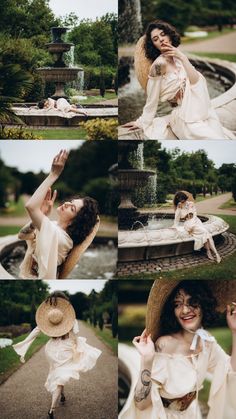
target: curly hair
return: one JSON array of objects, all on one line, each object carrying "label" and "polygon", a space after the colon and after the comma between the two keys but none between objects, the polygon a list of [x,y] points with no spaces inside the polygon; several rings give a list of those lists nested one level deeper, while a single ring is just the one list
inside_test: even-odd
[{"label": "curly hair", "polygon": [[[73,241],[74,245],[77,245],[83,242],[86,238],[91,232],[98,220],[98,205],[97,201],[90,197],[82,197],[83,202],[83,206],[72,220],[71,224],[67,227],[66,231]],[[78,199],[78,197],[74,197],[71,199]]]},{"label": "curly hair", "polygon": [[44,109],[45,103],[46,103],[46,99],[42,99],[44,100],[39,101],[37,105],[39,109]]},{"label": "curly hair", "polygon": [[188,199],[188,198],[187,194],[181,191],[177,191],[179,192],[176,192],[174,197],[173,202],[175,209],[176,209],[179,203],[183,201],[187,201]]},{"label": "curly hair", "polygon": [[154,29],[158,29],[162,30],[165,34],[169,36],[171,42],[174,47],[178,47],[180,44],[180,36],[178,32],[176,31],[175,27],[163,21],[159,20],[154,20],[156,21],[151,22],[148,26],[145,33],[146,36],[144,45],[145,53],[146,57],[151,60],[153,61],[161,54],[160,50],[155,47],[151,38],[151,33]]},{"label": "curly hair", "polygon": [[174,301],[176,296],[180,290],[182,290],[191,297],[190,304],[194,307],[200,307],[202,311],[202,326],[204,327],[213,326],[217,319],[218,319],[218,315],[216,311],[217,302],[211,291],[207,285],[204,281],[197,281],[185,280],[180,282],[177,286],[172,292],[166,302],[163,308],[160,320],[160,326],[161,336],[179,332],[182,328],[177,319],[174,312]]}]

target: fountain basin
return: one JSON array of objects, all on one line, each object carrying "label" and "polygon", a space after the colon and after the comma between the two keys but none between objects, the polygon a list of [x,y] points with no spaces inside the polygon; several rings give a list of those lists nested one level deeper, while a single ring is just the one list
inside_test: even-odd
[{"label": "fountain basin", "polygon": [[[110,279],[114,276],[116,269],[117,253],[117,249],[115,245],[116,240],[114,239],[103,237],[96,237],[93,243],[82,256],[78,263],[69,275],[68,279],[91,279],[95,277],[99,279]],[[26,245],[25,241],[19,240],[15,234],[10,236],[7,236],[0,239],[0,279],[17,279],[19,272],[19,266],[23,259],[25,252]]]},{"label": "fountain basin", "polygon": [[[155,229],[153,225],[149,230],[145,225],[142,229],[128,231],[130,230],[120,230],[118,234],[118,258],[119,262],[137,261],[141,261],[188,254],[194,252],[194,242],[190,235],[185,231],[184,227],[174,228],[170,227],[158,228]],[[203,221],[205,227],[214,238],[216,242],[220,240],[222,234],[228,230],[229,226],[226,222],[219,217],[210,215],[198,217]],[[174,220],[174,214],[165,214],[165,218]],[[156,213],[157,218],[160,222],[164,214]]]},{"label": "fountain basin", "polygon": [[63,67],[59,68],[49,67],[41,67],[36,70],[43,78],[46,82],[60,82],[64,83],[73,81],[77,78],[78,72],[83,71],[83,69],[79,67],[69,68]]}]

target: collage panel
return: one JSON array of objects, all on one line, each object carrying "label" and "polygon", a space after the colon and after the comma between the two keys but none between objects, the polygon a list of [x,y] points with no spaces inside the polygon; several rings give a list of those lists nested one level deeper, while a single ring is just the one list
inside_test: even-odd
[{"label": "collage panel", "polygon": [[20,418],[84,418],[117,419],[117,282],[104,280],[59,281],[53,280],[23,281],[1,280],[0,285],[1,304],[0,317],[0,345],[1,356],[0,361],[1,379],[0,393],[1,401],[1,418],[6,419],[15,417]]},{"label": "collage panel", "polygon": [[117,274],[118,278],[127,279],[185,278],[200,279],[236,279],[235,265],[236,261],[235,220],[235,167],[236,143],[227,141],[222,149],[222,141],[144,141],[121,140],[118,145],[119,174],[121,202],[118,211],[118,261]]},{"label": "collage panel", "polygon": [[119,419],[142,418],[187,418],[204,419],[208,418],[233,419],[236,411],[235,398],[236,376],[235,354],[236,318],[235,302],[236,294],[236,281],[224,280],[188,280],[156,279],[155,281],[141,280],[119,281]]},{"label": "collage panel", "polygon": [[3,0],[1,4],[0,29],[0,70],[1,80],[0,84],[1,94],[0,139],[51,140],[67,139],[100,140],[117,139],[118,103],[117,46],[118,0],[103,0],[99,3],[95,0],[80,1],[74,0],[63,1],[53,0],[23,0],[19,3],[15,0]]},{"label": "collage panel", "polygon": [[[117,209],[118,197],[117,174],[117,142],[106,141],[100,142],[86,142],[78,140],[57,142],[47,141],[38,143],[32,142],[13,141],[0,144],[2,185],[0,225],[1,233],[0,243],[1,249],[1,263],[0,278],[47,279],[109,279],[115,277],[117,256]],[[24,147],[24,154],[20,153]]]}]

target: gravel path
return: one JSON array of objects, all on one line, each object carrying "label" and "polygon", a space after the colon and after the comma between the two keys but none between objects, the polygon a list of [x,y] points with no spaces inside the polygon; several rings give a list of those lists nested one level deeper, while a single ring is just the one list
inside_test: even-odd
[{"label": "gravel path", "polygon": [[[91,329],[80,322],[80,326],[81,336],[87,337],[87,342],[103,351],[95,367],[86,373],[81,373],[80,380],[71,380],[65,387],[66,402],[64,406],[59,406],[56,411],[55,419],[117,419],[117,358],[95,335]],[[25,364],[10,377],[0,388],[1,419],[46,419],[51,400],[50,395],[44,387],[48,370],[43,347]]]}]

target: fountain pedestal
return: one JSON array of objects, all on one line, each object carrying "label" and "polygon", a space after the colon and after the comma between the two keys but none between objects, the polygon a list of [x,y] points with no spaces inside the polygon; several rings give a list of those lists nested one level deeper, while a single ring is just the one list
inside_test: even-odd
[{"label": "fountain pedestal", "polygon": [[51,82],[55,83],[56,88],[52,98],[55,99],[63,98],[67,98],[64,90],[66,82],[71,82],[77,79],[79,71],[80,72],[84,70],[79,67],[68,67],[65,63],[63,57],[63,53],[70,51],[70,48],[75,44],[64,42],[61,37],[61,36],[67,32],[67,28],[59,27],[55,27],[51,29],[53,41],[51,43],[47,43],[46,47],[54,59],[54,63],[52,67],[41,67],[36,70],[42,77],[46,82]]}]

